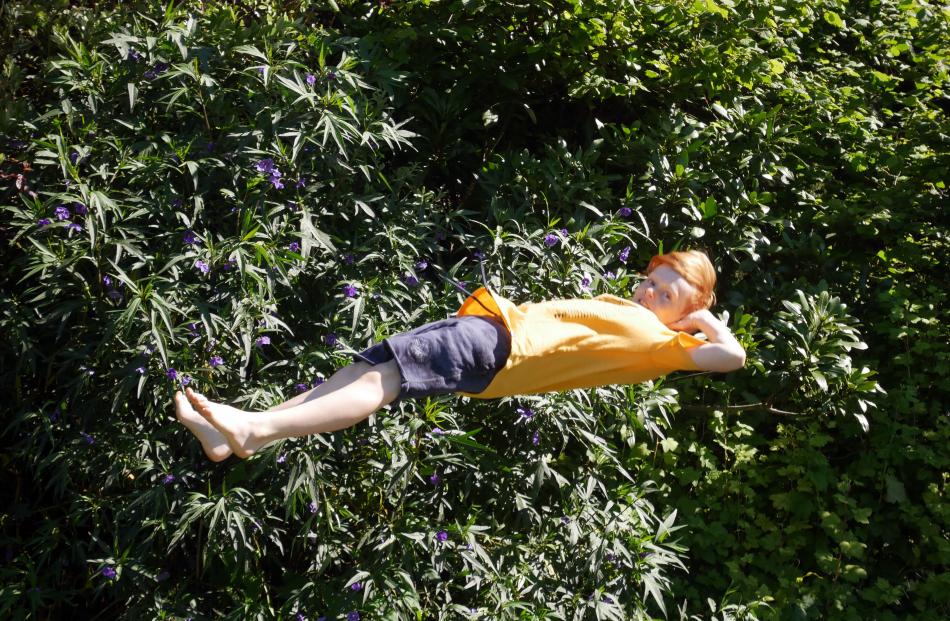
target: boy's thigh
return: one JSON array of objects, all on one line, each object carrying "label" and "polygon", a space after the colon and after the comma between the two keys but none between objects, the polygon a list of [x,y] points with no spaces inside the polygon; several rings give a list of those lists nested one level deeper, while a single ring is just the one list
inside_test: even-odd
[{"label": "boy's thigh", "polygon": [[479,317],[463,316],[432,322],[410,331],[392,336],[354,356],[355,360],[362,360],[374,367],[388,363],[389,382],[395,381],[397,373],[400,386],[398,398],[416,398],[462,392],[478,392],[483,390],[506,361],[510,351],[510,336],[503,324]]}]

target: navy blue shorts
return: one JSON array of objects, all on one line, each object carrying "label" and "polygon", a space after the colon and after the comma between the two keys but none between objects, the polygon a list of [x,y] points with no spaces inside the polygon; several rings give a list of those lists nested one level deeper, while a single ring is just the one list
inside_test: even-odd
[{"label": "navy blue shorts", "polygon": [[411,331],[394,335],[358,353],[351,354],[354,358],[375,365],[395,359],[401,375],[401,387],[398,397],[390,405],[396,405],[403,399],[455,393],[459,391],[476,394],[486,389],[499,370],[505,366],[510,352],[511,341],[509,332],[502,321],[480,316],[465,315],[428,323]]}]

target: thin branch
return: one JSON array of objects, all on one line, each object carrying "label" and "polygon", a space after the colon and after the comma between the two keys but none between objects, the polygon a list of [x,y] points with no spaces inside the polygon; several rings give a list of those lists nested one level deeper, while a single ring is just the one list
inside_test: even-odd
[{"label": "thin branch", "polygon": [[738,411],[753,410],[760,409],[773,414],[789,416],[806,416],[802,413],[782,410],[772,407],[766,403],[753,403],[755,404],[727,405],[706,406],[698,405],[687,405],[682,408],[688,411],[713,411],[717,410]]}]

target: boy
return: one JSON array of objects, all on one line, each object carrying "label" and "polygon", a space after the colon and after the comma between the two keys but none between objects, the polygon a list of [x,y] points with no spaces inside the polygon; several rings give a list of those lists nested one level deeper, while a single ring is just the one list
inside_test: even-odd
[{"label": "boy", "polygon": [[[247,412],[211,401],[189,388],[175,394],[177,417],[198,437],[208,457],[217,462],[233,453],[244,459],[274,440],[335,431],[354,425],[384,406],[408,398],[455,393],[474,398],[493,398],[521,394],[533,394],[612,384],[642,382],[678,370],[730,371],[744,366],[745,352],[725,325],[708,310],[714,301],[715,272],[707,256],[698,250],[657,255],[649,262],[646,279],[635,290],[632,301],[605,294],[589,299],[556,300],[517,305],[483,287],[468,296],[455,316],[391,337],[353,356],[358,360],[341,369],[322,384],[264,412]],[[702,330],[706,342],[691,335]]]}]

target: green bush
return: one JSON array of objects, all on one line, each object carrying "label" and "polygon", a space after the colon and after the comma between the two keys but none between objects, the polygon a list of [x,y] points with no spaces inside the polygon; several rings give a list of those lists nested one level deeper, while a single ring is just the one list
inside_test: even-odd
[{"label": "green bush", "polygon": [[[128,618],[777,619],[941,619],[947,615],[947,386],[946,102],[948,13],[925,2],[774,4],[678,1],[653,5],[604,0],[586,3],[408,2],[197,3],[71,8],[65,2],[4,4],[0,166],[4,276],[0,293],[0,377],[10,397],[4,424],[0,614],[13,618],[57,618],[71,611]],[[649,256],[678,247],[705,247],[720,269],[719,307],[750,356],[745,370],[727,375],[682,374],[649,383],[490,401],[445,397],[401,403],[346,431],[278,442],[248,460],[212,464],[174,416],[171,395],[186,384],[243,409],[265,409],[318,383],[372,342],[454,313],[465,296],[442,276],[477,287],[483,266],[491,285],[515,302],[610,293],[628,296]]]}]

